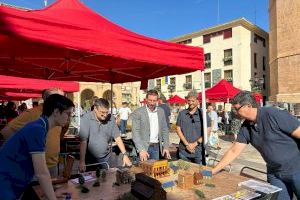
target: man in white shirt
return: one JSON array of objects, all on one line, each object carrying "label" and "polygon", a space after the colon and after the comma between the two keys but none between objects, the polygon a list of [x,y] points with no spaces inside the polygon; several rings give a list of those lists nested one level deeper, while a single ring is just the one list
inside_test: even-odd
[{"label": "man in white shirt", "polygon": [[128,104],[127,102],[123,102],[122,105],[122,107],[120,108],[118,113],[120,118],[120,127],[121,133],[122,135],[120,136],[125,136],[126,134],[127,121],[131,112],[130,107],[129,109]]},{"label": "man in white shirt", "polygon": [[146,97],[146,105],[135,110],[131,115],[132,119],[132,138],[139,154],[140,161],[145,161],[149,159],[159,160],[160,153],[167,158],[170,159],[170,154],[168,149],[169,145],[169,140],[168,129],[163,108],[157,107],[158,95],[157,90],[148,90]]},{"label": "man in white shirt", "polygon": [[217,132],[218,130],[218,115],[216,111],[215,111],[213,106],[211,105],[210,104],[207,108],[208,114],[211,120],[211,124],[212,130],[213,132]]}]

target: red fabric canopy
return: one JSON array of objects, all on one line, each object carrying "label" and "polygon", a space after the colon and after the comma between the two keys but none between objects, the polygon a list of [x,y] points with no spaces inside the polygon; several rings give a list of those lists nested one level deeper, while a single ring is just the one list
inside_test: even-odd
[{"label": "red fabric canopy", "polygon": [[203,54],[203,48],[189,46],[152,39],[129,31],[112,23],[88,8],[77,0],[58,0],[57,2],[41,10],[23,10],[0,5],[0,74],[47,79],[51,79],[85,81],[95,81],[116,83],[138,81],[169,75],[186,73],[204,69]]},{"label": "red fabric canopy", "polygon": [[177,95],[172,96],[170,99],[166,100],[171,104],[185,104],[186,102],[186,100],[182,98]]},{"label": "red fabric canopy", "polygon": [[24,90],[28,92],[30,90],[38,91],[42,91],[42,90],[55,87],[60,88],[66,92],[75,92],[79,91],[79,84],[78,82],[66,81],[43,80],[39,79],[19,78],[20,77],[4,76],[0,75],[0,88],[5,89],[10,89],[9,91],[20,90],[24,91]]},{"label": "red fabric canopy", "polygon": [[[228,98],[229,99],[232,98],[238,93],[241,91],[240,89],[236,88],[230,83],[223,79],[220,81],[211,88],[210,88],[205,91],[206,97],[208,99],[214,102],[218,102],[216,101],[222,102],[226,102]],[[201,93],[199,93],[198,98],[201,99],[202,99]]]}]

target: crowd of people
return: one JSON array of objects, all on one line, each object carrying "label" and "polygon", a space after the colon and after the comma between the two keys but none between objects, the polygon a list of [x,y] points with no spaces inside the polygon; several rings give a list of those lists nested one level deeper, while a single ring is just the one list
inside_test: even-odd
[{"label": "crowd of people", "polygon": [[[74,106],[71,100],[63,96],[64,92],[56,87],[43,92],[44,103],[34,108],[26,110],[9,122],[0,132],[6,141],[0,149],[0,157],[1,161],[0,170],[0,192],[5,199],[20,199],[35,176],[39,182],[48,199],[56,199],[50,179],[58,176],[57,167],[60,148],[60,141],[68,129]],[[235,159],[250,142],[261,154],[267,164],[268,182],[281,188],[279,199],[289,199],[294,194],[300,199],[300,152],[298,147],[300,136],[300,122],[287,112],[273,108],[259,107],[250,92],[242,91],[232,99],[232,109],[228,111],[217,112],[213,105],[208,105],[206,114],[207,122],[207,129],[209,137],[220,132],[220,123],[225,134],[234,133],[235,141],[219,163],[212,169],[212,173],[216,174]],[[171,159],[170,146],[170,122],[171,110],[164,97],[159,97],[157,90],[149,90],[146,95],[146,104],[132,111],[129,107],[128,103],[124,102],[121,108],[111,107],[107,99],[94,97],[91,109],[82,115],[79,134],[80,140],[80,149],[79,168],[82,172],[86,171],[87,164],[97,163],[102,167],[115,167],[117,163],[113,162],[112,150],[114,141],[120,153],[119,158],[124,166],[132,166],[132,161],[121,137],[127,134],[127,122],[130,117],[132,121],[132,138],[140,163],[149,159],[158,160],[162,158]],[[205,154],[203,116],[203,111],[199,104],[197,92],[192,91],[187,94],[187,107],[179,112],[176,121],[176,132],[180,140],[178,147],[178,158],[199,164],[205,164]]]}]

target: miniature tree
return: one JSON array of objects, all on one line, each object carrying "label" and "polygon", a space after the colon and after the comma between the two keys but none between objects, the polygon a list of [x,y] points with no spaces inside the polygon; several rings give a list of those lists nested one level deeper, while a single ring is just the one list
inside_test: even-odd
[{"label": "miniature tree", "polygon": [[80,183],[81,192],[84,193],[88,193],[89,191],[89,189],[88,188],[84,186],[85,180],[82,174],[81,174],[78,179],[79,185]]},{"label": "miniature tree", "polygon": [[201,190],[195,189],[195,193],[198,197],[199,198],[201,199],[205,199],[205,195]]},{"label": "miniature tree", "polygon": [[101,171],[99,167],[96,169],[96,178],[97,176],[95,183],[94,182],[93,187],[99,187],[100,185],[100,181]]}]

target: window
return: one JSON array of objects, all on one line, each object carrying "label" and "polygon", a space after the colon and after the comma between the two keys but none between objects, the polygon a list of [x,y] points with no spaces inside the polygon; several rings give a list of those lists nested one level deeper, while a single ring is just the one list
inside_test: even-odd
[{"label": "window", "polygon": [[170,80],[170,84],[168,86],[169,92],[171,93],[175,91],[176,91],[176,77],[171,77]]},{"label": "window", "polygon": [[161,91],[161,79],[156,79],[156,90]]},{"label": "window", "polygon": [[266,46],[266,40],[262,37],[254,33],[254,42],[257,43],[259,42],[257,41],[261,41],[264,47]]},{"label": "window", "polygon": [[232,56],[232,49],[226,49],[228,50],[224,50],[224,58],[223,59],[225,67],[227,65],[232,65],[232,59],[233,61]]},{"label": "window", "polygon": [[211,54],[210,53],[206,53],[204,56],[205,60],[205,66],[206,68],[210,68],[211,66]]},{"label": "window", "polygon": [[211,86],[211,73],[205,73],[204,76],[205,88],[210,88]]},{"label": "window", "polygon": [[254,53],[254,68],[257,68],[257,53]]},{"label": "window", "polygon": [[263,57],[263,71],[267,70],[266,69],[266,60],[264,55]]},{"label": "window", "polygon": [[225,70],[224,73],[224,79],[233,84],[233,71],[231,70]]},{"label": "window", "polygon": [[203,44],[208,43],[210,43],[211,38],[214,37],[220,36],[223,35],[223,39],[231,38],[232,36],[232,28],[227,29],[214,32],[209,34],[203,35]]},{"label": "window", "polygon": [[209,35],[203,35],[203,43],[205,44],[206,43],[210,43],[210,38],[212,37],[208,34]]},{"label": "window", "polygon": [[232,28],[228,29],[227,29],[223,31],[223,39],[231,38],[232,36]]},{"label": "window", "polygon": [[188,44],[192,43],[192,39],[188,39],[186,40],[185,40],[177,42],[179,44]]},{"label": "window", "polygon": [[183,86],[185,89],[192,89],[192,75],[187,75],[186,78],[186,80]]}]

